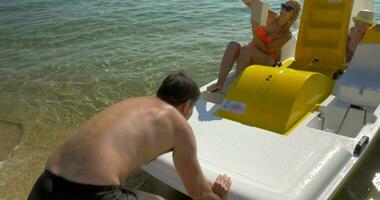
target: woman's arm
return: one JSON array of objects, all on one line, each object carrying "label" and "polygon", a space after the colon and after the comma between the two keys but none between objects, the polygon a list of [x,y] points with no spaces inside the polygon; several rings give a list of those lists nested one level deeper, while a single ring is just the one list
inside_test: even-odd
[{"label": "woman's arm", "polygon": [[268,43],[265,43],[263,42],[258,38],[255,39],[256,43],[256,47],[257,46],[262,50],[266,52],[274,52],[280,49],[290,40],[292,36],[291,32],[287,32],[289,33],[285,34],[279,38],[277,38]]},{"label": "woman's arm", "polygon": [[[267,20],[267,24],[271,23],[272,20],[276,18],[278,14],[273,10],[270,8],[269,8]],[[244,3],[250,10],[252,7],[251,8],[252,4],[254,4],[258,2],[261,2],[261,0],[243,0]]]},{"label": "woman's arm", "polygon": [[257,34],[257,30],[259,26],[259,24],[253,21],[251,24],[252,30],[252,34],[253,38],[257,39],[258,38],[259,38]]}]

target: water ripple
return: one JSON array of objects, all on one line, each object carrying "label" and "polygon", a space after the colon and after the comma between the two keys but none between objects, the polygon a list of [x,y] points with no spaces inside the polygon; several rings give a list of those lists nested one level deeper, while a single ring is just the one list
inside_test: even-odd
[{"label": "water ripple", "polygon": [[[26,128],[20,143],[20,147],[6,164],[0,162],[1,174],[11,171],[9,176],[0,176],[0,192],[10,199],[25,199],[26,194],[12,191],[12,182],[26,182],[27,191],[46,158],[43,150],[50,146],[59,144],[67,133],[63,131],[75,128],[92,116],[113,103],[132,96],[153,95],[158,86],[167,73],[179,69],[185,69],[201,86],[216,77],[219,63],[224,49],[228,42],[232,40],[248,42],[250,38],[249,12],[240,1],[216,0],[207,1],[199,0],[150,1],[146,0],[130,0],[126,1],[116,0],[0,0],[0,119],[5,120],[22,122]],[[271,6],[278,10],[281,1],[270,0]],[[380,4],[375,2],[376,18],[380,19]],[[11,195],[17,193],[20,198]],[[16,172],[14,168],[21,169]]]}]

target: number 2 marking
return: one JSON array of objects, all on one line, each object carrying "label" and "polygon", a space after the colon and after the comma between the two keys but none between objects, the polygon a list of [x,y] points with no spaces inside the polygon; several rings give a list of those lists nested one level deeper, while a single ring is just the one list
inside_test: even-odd
[{"label": "number 2 marking", "polygon": [[271,79],[273,76],[272,75],[268,75],[268,77],[264,80],[269,81],[271,81]]}]

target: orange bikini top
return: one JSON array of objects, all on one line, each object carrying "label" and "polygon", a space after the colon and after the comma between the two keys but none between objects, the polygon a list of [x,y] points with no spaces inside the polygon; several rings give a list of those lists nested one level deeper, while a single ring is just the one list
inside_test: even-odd
[{"label": "orange bikini top", "polygon": [[267,43],[271,42],[272,40],[273,39],[267,36],[266,35],[264,28],[261,26],[259,26],[257,30],[257,34],[262,42]]}]

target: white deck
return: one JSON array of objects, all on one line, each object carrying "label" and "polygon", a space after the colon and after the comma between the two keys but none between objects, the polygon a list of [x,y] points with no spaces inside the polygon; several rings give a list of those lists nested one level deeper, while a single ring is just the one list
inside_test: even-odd
[{"label": "white deck", "polygon": [[[372,145],[373,136],[377,133],[369,130],[379,130],[380,122],[373,114],[369,118],[369,124],[365,126],[359,134],[353,138],[340,135],[320,130],[320,126],[316,129],[315,122],[310,122],[317,117],[316,113],[311,115],[296,129],[289,135],[285,136],[217,117],[212,114],[218,109],[218,105],[201,100],[197,104],[192,117],[189,122],[192,126],[197,139],[198,155],[203,170],[208,179],[212,182],[218,174],[226,174],[232,177],[233,184],[228,199],[322,199],[333,194],[342,181],[352,171],[352,167],[359,159],[352,154],[354,147],[363,134],[369,136],[371,140],[368,146]],[[185,194],[184,188],[175,170],[170,153],[162,156],[157,160],[145,166],[146,171]],[[333,96],[325,102],[335,101]],[[380,117],[380,107],[375,113]]]}]

